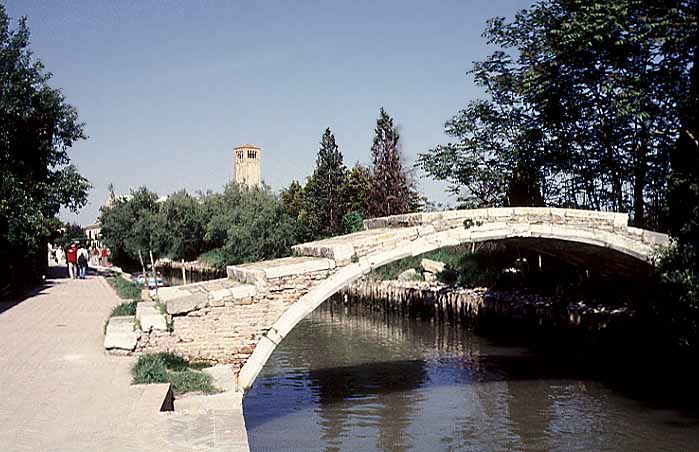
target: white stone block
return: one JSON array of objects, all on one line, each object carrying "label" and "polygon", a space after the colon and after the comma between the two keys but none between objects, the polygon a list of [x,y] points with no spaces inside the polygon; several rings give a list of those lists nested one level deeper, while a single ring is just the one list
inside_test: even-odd
[{"label": "white stone block", "polygon": [[233,299],[239,299],[253,297],[257,294],[257,290],[256,286],[252,285],[241,285],[239,286],[233,287],[229,289],[231,295]]},{"label": "white stone block", "polygon": [[442,262],[424,258],[421,261],[421,265],[423,269],[427,272],[435,274],[442,272],[446,268],[446,264]]},{"label": "white stone block", "polygon": [[117,350],[133,351],[140,336],[140,332],[134,328],[135,316],[120,316],[110,318],[108,323],[104,341],[104,348],[108,350],[119,349]]},{"label": "white stone block", "polygon": [[172,315],[185,314],[192,311],[206,307],[208,303],[208,297],[202,293],[196,293],[189,296],[169,300],[166,304],[166,310],[168,314]]},{"label": "white stone block", "polygon": [[148,331],[152,330],[167,331],[167,324],[165,316],[160,311],[157,305],[152,302],[141,302],[137,304],[136,317],[140,324],[142,331]]}]

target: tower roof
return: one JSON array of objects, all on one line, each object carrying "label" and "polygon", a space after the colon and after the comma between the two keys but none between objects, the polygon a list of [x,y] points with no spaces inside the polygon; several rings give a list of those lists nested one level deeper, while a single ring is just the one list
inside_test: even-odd
[{"label": "tower roof", "polygon": [[242,144],[244,145],[240,145],[233,148],[234,149],[248,148],[261,149],[260,147],[252,144]]}]

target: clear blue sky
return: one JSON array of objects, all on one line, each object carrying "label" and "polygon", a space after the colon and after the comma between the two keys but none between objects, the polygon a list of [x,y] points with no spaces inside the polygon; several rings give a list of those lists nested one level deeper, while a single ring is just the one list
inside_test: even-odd
[{"label": "clear blue sky", "polygon": [[[523,0],[423,1],[291,1],[231,2],[207,1],[20,0],[4,2],[11,17],[28,16],[33,51],[53,74],[52,86],[62,88],[69,102],[77,107],[90,139],[75,145],[70,153],[74,162],[94,186],[89,203],[77,216],[63,213],[62,218],[84,224],[93,223],[107,195],[107,185],[111,182],[120,194],[143,184],[163,195],[181,189],[219,191],[232,175],[232,147],[246,142],[262,146],[262,178],[277,192],[294,179],[303,180],[311,173],[322,132],[330,125],[347,163],[368,162],[374,125],[381,105],[393,116],[402,130],[402,149],[407,163],[413,163],[417,154],[446,141],[442,124],[480,92],[465,73],[472,63],[492,52],[481,36],[486,19],[495,16],[511,17],[531,2]],[[420,189],[435,201],[449,201],[442,184],[420,178]]]}]

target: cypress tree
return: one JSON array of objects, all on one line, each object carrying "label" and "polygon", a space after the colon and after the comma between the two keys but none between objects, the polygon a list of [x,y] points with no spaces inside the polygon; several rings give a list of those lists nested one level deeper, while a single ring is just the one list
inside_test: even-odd
[{"label": "cypress tree", "polygon": [[372,156],[371,183],[367,201],[367,213],[369,217],[377,217],[407,213],[414,209],[417,195],[413,187],[414,183],[401,161],[401,156],[399,148],[399,134],[397,129],[394,125],[393,119],[381,108],[375,131],[375,134],[371,151]]},{"label": "cypress tree", "polygon": [[343,213],[341,206],[341,190],[346,176],[347,170],[343,162],[343,157],[336,143],[335,138],[330,128],[327,128],[323,135],[317,156],[316,167],[306,186],[305,209],[311,239],[315,239],[335,235],[341,231],[341,221]]}]

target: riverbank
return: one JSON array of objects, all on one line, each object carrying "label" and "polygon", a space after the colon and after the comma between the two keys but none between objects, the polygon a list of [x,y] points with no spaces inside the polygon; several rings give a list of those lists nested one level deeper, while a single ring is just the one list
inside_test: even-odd
[{"label": "riverbank", "polygon": [[577,328],[588,330],[600,330],[615,322],[619,322],[632,318],[635,314],[635,310],[627,304],[611,306],[578,298],[546,296],[531,291],[519,290],[495,290],[483,287],[477,288],[466,288],[434,282],[389,280],[385,281],[363,279],[344,289],[341,293],[346,303],[361,304],[375,310],[401,313],[416,318],[462,324],[468,327],[482,328],[495,321],[542,327]]}]

